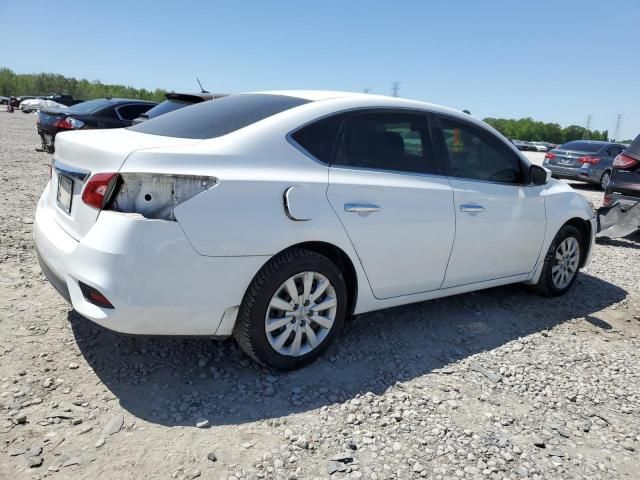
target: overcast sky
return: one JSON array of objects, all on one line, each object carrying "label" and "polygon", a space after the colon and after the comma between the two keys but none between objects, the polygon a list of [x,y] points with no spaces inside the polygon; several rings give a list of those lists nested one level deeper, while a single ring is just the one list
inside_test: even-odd
[{"label": "overcast sky", "polygon": [[390,94],[392,80],[401,81],[399,95],[468,110],[478,117],[523,117],[586,126],[587,115],[592,115],[591,128],[614,132],[616,113],[623,113],[621,137],[634,138],[640,131],[640,0],[526,1],[470,0],[432,1],[350,1],[346,0],[250,1],[76,1],[0,0],[0,64],[21,73],[51,72],[110,83],[122,83],[136,87],[197,90],[196,75],[210,91],[235,92],[271,89],[335,89]]}]

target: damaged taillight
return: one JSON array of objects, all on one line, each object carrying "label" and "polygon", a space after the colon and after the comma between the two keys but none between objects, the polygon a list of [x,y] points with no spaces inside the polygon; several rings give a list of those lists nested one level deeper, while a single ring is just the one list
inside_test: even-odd
[{"label": "damaged taillight", "polygon": [[175,220],[174,208],[185,201],[215,186],[218,180],[214,177],[191,175],[139,173],[121,173],[118,177],[116,190],[109,201],[108,210],[126,213],[135,213],[151,219]]},{"label": "damaged taillight", "polygon": [[118,178],[118,173],[99,173],[90,177],[82,192],[82,201],[86,204],[97,209],[104,209],[108,202],[115,188]]}]

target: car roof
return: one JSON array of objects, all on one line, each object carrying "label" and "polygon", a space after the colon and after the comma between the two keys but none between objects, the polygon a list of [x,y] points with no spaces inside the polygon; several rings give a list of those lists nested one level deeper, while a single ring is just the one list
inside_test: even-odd
[{"label": "car roof", "polygon": [[[287,96],[295,97],[308,100],[312,102],[317,102],[331,100],[339,100],[371,103],[373,105],[379,103],[387,107],[427,109],[443,113],[454,114],[459,117],[463,112],[447,107],[431,103],[398,97],[366,93],[342,91],[308,90],[272,90],[270,91],[265,91],[247,92],[247,94],[263,94]],[[478,120],[470,115],[463,114],[468,118]]]}]

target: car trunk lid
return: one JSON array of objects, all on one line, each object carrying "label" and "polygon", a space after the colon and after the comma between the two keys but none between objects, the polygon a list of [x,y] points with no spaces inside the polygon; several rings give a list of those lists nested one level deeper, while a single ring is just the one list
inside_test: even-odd
[{"label": "car trunk lid", "polygon": [[67,233],[78,241],[83,237],[97,220],[100,210],[85,204],[82,199],[82,191],[88,180],[97,173],[118,172],[127,158],[132,152],[143,149],[185,145],[195,143],[194,139],[184,139],[151,135],[134,132],[124,129],[111,129],[68,132],[58,133],[55,142],[56,151],[53,164],[50,190],[51,202],[55,210],[56,221]]},{"label": "car trunk lid", "polygon": [[554,149],[550,153],[556,156],[549,157],[549,164],[561,167],[575,168],[579,168],[583,165],[579,160],[580,157],[593,155],[593,153],[570,150],[566,150]]}]

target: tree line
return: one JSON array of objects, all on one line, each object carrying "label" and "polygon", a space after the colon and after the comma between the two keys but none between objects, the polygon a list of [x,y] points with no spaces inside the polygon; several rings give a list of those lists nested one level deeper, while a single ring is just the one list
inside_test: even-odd
[{"label": "tree line", "polygon": [[545,141],[553,143],[560,144],[573,140],[583,139],[608,141],[608,131],[589,130],[583,127],[576,125],[570,125],[564,128],[556,123],[548,123],[536,121],[529,117],[519,119],[489,118],[483,120],[492,126],[507,137],[527,141]]},{"label": "tree line", "polygon": [[112,97],[129,98],[156,101],[163,101],[166,90],[158,89],[154,90],[140,89],[122,85],[110,84],[104,84],[97,80],[92,81],[67,77],[59,74],[49,73],[27,74],[18,74],[7,68],[0,68],[0,96],[6,96],[47,95],[54,93],[71,95],[75,98],[86,100],[98,98]]}]

